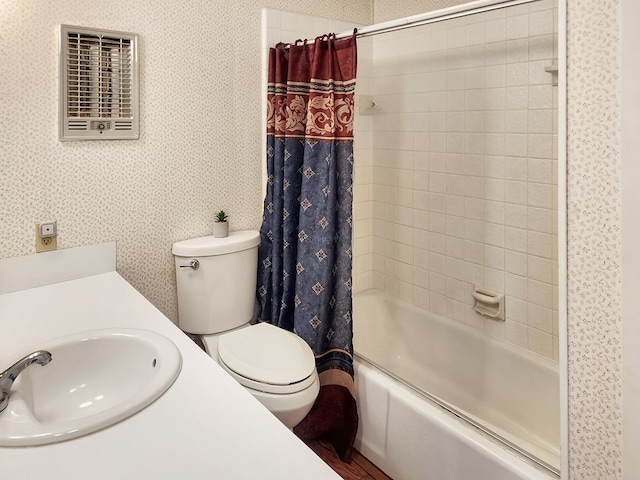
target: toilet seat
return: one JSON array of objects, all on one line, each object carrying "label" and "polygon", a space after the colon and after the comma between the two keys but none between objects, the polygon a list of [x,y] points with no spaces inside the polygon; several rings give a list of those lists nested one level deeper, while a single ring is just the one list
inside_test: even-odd
[{"label": "toilet seat", "polygon": [[278,394],[289,394],[299,392],[312,386],[317,379],[314,355],[307,343],[295,334],[266,323],[260,324],[221,335],[218,340],[218,359],[221,366],[242,385],[251,389],[263,392]]}]

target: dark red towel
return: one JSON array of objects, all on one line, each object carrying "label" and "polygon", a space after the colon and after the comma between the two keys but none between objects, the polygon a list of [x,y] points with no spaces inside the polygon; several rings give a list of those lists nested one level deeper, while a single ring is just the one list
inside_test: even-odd
[{"label": "dark red towel", "polygon": [[303,440],[309,440],[326,439],[332,444],[341,460],[346,463],[350,463],[353,455],[353,445],[358,427],[358,416],[355,399],[350,389],[342,385],[331,384],[321,386],[319,395],[310,412],[294,429],[294,433]]}]

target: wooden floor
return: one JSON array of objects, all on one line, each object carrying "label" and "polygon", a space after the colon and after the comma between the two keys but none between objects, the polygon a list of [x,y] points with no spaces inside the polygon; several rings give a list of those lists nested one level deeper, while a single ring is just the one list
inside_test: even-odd
[{"label": "wooden floor", "polygon": [[351,464],[344,463],[340,460],[332,446],[327,441],[315,441],[307,442],[307,445],[321,458],[339,475],[345,480],[393,480],[376,467],[376,466],[363,456],[359,452],[355,451]]}]

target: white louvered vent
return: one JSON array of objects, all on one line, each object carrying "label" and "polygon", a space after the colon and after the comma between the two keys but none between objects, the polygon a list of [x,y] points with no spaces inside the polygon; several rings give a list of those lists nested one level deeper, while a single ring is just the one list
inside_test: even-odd
[{"label": "white louvered vent", "polygon": [[60,48],[60,139],[65,141],[73,140],[139,139],[139,91],[137,45],[137,35],[129,33],[101,30],[65,25],[61,25]]}]

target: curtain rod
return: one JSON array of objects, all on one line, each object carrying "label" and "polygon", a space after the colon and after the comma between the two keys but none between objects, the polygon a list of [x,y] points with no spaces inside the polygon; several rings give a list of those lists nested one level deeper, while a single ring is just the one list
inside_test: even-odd
[{"label": "curtain rod", "polygon": [[[358,37],[365,37],[418,26],[459,18],[471,15],[534,2],[540,0],[479,0],[462,5],[445,8],[434,11],[376,24],[358,29],[356,35]],[[353,35],[353,30],[336,35],[335,39],[346,38]]]}]

